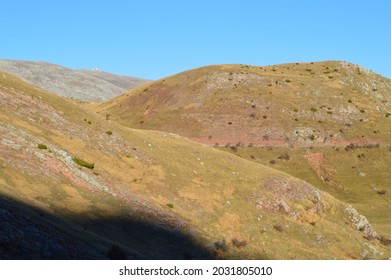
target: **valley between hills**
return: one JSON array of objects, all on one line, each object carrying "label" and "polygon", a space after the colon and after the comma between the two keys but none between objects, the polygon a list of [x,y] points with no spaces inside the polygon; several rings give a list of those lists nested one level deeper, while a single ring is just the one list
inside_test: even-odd
[{"label": "valley between hills", "polygon": [[[389,259],[391,255],[391,180],[390,176],[391,152],[391,80],[352,63],[335,61],[263,66],[235,65],[213,65],[187,71],[155,81],[145,81],[123,93],[113,91],[105,97],[96,92],[91,99],[85,91],[79,96],[62,90],[61,85],[66,84],[59,67],[40,67],[40,72],[31,72],[38,80],[57,86],[55,94],[21,75],[27,70],[10,72],[0,67],[0,165],[0,259]],[[50,69],[56,69],[56,75],[50,75]],[[102,84],[108,89],[107,78]],[[109,76],[112,83],[117,77]]]}]

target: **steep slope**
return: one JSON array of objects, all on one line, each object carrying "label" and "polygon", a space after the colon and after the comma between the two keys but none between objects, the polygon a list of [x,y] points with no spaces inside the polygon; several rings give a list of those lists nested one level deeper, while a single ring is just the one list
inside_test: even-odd
[{"label": "steep slope", "polygon": [[40,87],[58,94],[64,97],[73,98],[88,101],[103,101],[115,97],[124,92],[148,82],[149,81],[143,79],[132,77],[116,75],[97,70],[73,70],[54,64],[43,62],[8,60],[0,60],[0,70],[7,72],[24,80]]},{"label": "steep slope", "polygon": [[152,129],[177,133],[203,143],[219,146],[230,145],[239,143],[243,145],[311,146],[318,145],[345,145],[352,141],[359,143],[389,143],[391,138],[390,124],[391,120],[391,81],[359,66],[344,62],[328,61],[316,63],[296,63],[263,67],[240,65],[220,65],[204,67],[184,72],[137,88],[115,99],[99,105],[96,109],[122,124],[136,128]]},{"label": "steep slope", "polygon": [[[355,209],[303,181],[279,171],[191,141],[174,134],[126,128],[85,109],[78,104],[42,90],[7,74],[0,73],[0,209],[2,224],[0,237],[0,257],[15,258],[34,255],[38,258],[97,258],[119,256],[112,244],[117,244],[129,258],[240,258],[307,259],[386,258],[390,257],[390,249],[379,241],[385,241]],[[72,253],[64,248],[74,248]],[[45,256],[38,252],[49,252]]]}]

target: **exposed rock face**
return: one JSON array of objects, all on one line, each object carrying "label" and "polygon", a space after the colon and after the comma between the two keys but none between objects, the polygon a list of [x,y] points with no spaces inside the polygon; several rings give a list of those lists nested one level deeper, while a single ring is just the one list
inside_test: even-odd
[{"label": "exposed rock face", "polygon": [[0,60],[0,70],[7,72],[35,85],[64,97],[96,102],[100,101],[104,101],[117,96],[122,93],[145,83],[149,81],[143,79],[132,77],[116,75],[98,70],[73,70],[57,65],[44,62],[21,61],[7,60]]},{"label": "exposed rock face", "polygon": [[350,206],[345,209],[345,212],[349,213],[351,216],[351,221],[356,228],[358,230],[362,232],[367,239],[371,240],[377,238],[379,238],[379,236],[367,219],[365,216],[361,215],[357,212],[357,210]]}]

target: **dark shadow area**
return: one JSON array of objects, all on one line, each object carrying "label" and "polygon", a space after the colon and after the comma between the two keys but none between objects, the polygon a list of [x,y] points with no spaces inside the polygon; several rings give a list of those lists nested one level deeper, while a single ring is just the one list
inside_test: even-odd
[{"label": "dark shadow area", "polygon": [[64,219],[8,197],[0,196],[0,259],[74,259],[78,260],[85,259],[214,259],[213,255],[207,249],[200,246],[188,236],[182,233],[163,229],[155,225],[120,217],[94,220],[82,218],[70,219]]}]

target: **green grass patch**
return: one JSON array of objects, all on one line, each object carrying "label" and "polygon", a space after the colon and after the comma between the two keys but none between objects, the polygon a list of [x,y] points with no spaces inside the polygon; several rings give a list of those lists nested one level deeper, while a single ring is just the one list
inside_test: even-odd
[{"label": "green grass patch", "polygon": [[73,157],[72,160],[77,164],[80,166],[85,167],[90,169],[94,169],[94,163],[90,163],[82,159],[75,157]]},{"label": "green grass patch", "polygon": [[46,151],[47,147],[45,144],[40,143],[39,145],[38,143],[38,148],[41,149],[45,149]]}]

